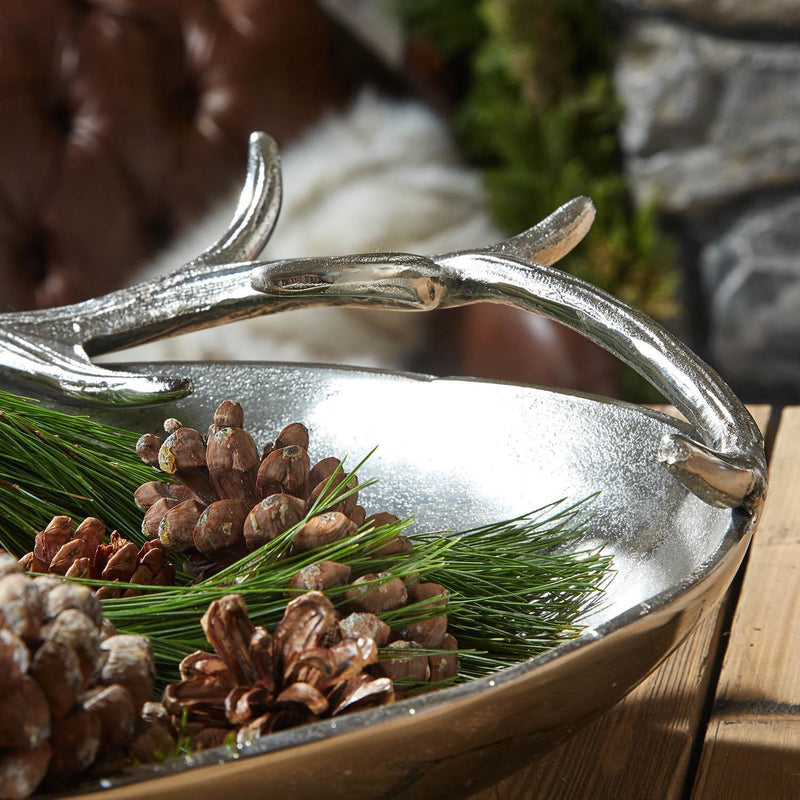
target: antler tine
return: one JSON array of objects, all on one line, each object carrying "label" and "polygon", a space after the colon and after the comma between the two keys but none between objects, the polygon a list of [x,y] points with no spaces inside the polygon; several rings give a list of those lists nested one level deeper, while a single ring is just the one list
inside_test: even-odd
[{"label": "antler tine", "polygon": [[35,384],[40,391],[58,394],[67,401],[92,404],[146,404],[178,398],[192,392],[192,381],[180,377],[143,375],[106,369],[90,362],[87,352],[100,353],[208,324],[264,313],[268,300],[250,288],[250,263],[245,263],[259,255],[274,230],[279,214],[282,194],[280,158],[275,140],[261,132],[250,136],[246,177],[231,224],[217,242],[172,275],[77,304],[34,312],[0,314],[0,375],[5,374],[13,384]]},{"label": "antler tine", "polygon": [[219,240],[190,262],[190,264],[219,264],[254,260],[258,257],[271,237],[279,216],[282,198],[281,160],[277,144],[273,138],[262,132],[254,132],[250,135],[246,176],[233,217],[226,231]]},{"label": "antler tine", "polygon": [[495,245],[477,251],[501,255],[505,254],[551,267],[581,242],[592,226],[596,213],[595,207],[590,197],[580,196],[570,200],[532,227],[521,233]]},{"label": "antler tine", "polygon": [[[353,255],[335,258],[285,260],[271,263],[254,263],[276,225],[281,203],[281,170],[277,145],[267,134],[251,134],[247,175],[233,219],[223,237],[181,269],[153,281],[70,306],[50,310],[0,315],[0,372],[16,382],[34,382],[40,389],[83,404],[145,404],[178,398],[192,392],[191,381],[179,377],[146,375],[105,369],[90,362],[89,356],[228,321],[294,308],[329,304],[429,310],[447,302],[450,258],[468,254],[453,253],[431,258],[401,253]],[[551,264],[568,252],[584,237],[594,217],[594,207],[588,198],[575,198],[526,232],[478,252],[516,257]]]}]

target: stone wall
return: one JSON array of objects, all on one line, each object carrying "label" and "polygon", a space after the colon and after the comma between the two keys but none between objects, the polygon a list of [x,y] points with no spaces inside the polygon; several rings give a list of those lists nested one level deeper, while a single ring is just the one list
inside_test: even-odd
[{"label": "stone wall", "polygon": [[637,202],[654,202],[678,236],[705,321],[703,341],[693,343],[747,399],[800,401],[800,2],[796,0],[617,0],[613,8],[623,11],[624,25],[615,71],[617,89],[626,109],[621,134],[627,177]]}]

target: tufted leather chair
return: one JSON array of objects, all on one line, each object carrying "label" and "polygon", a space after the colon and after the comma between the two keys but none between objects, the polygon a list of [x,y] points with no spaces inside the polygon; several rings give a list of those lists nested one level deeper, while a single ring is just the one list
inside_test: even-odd
[{"label": "tufted leather chair", "polygon": [[309,0],[1,0],[0,5],[0,283],[0,311],[52,306],[75,301],[119,287],[133,267],[148,257],[242,175],[249,131],[266,130],[283,143],[315,120],[319,114],[346,101],[376,63]]}]

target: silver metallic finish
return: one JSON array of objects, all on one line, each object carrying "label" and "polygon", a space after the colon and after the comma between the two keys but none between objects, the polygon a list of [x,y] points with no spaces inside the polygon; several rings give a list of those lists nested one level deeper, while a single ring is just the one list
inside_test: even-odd
[{"label": "silver metallic finish", "polygon": [[575,198],[526,232],[484,250],[431,257],[393,253],[275,261],[260,264],[250,261],[265,245],[277,221],[281,197],[280,162],[275,142],[264,134],[252,134],[245,185],[231,226],[218,242],[187,265],[169,276],[81,303],[50,310],[0,315],[0,373],[34,381],[83,403],[148,403],[180,397],[191,391],[191,383],[183,377],[141,376],[95,366],[88,356],[223,322],[287,309],[329,304],[405,310],[431,310],[485,301],[503,303],[539,313],[579,331],[635,368],[696,426],[701,442],[667,435],[659,451],[659,459],[694,492],[712,504],[758,506],[764,495],[766,469],[760,435],[750,416],[719,377],[673,337],[648,318],[588,284],[535,260],[552,263],[568,252],[585,236],[594,218],[594,207],[588,198]]},{"label": "silver metallic finish", "polygon": [[[595,712],[616,702],[651,671],[718,601],[740,563],[758,517],[767,481],[762,439],[750,416],[717,375],[654,322],[591,286],[534,260],[552,263],[584,236],[594,214],[590,201],[578,197],[523,235],[482,251],[427,257],[395,253],[257,263],[223,263],[230,259],[253,259],[274,226],[280,199],[280,177],[269,139],[256,139],[237,221],[220,242],[176,275],[61,310],[0,316],[0,384],[11,385],[27,372],[40,393],[93,406],[93,417],[137,431],[156,431],[165,415],[195,426],[205,426],[219,400],[231,396],[243,402],[249,428],[264,442],[292,419],[302,419],[311,429],[313,455],[347,453],[356,460],[378,445],[365,473],[380,480],[364,503],[403,515],[417,514],[418,529],[463,529],[516,516],[561,497],[573,502],[599,490],[585,544],[602,544],[614,557],[615,572],[604,605],[593,613],[585,634],[534,659],[482,679],[384,707],[267,736],[232,754],[225,747],[130,772],[86,786],[105,800],[169,798],[201,791],[205,796],[255,798],[271,793],[346,798],[464,797],[514,769]],[[128,372],[110,372],[90,364],[87,355],[230,319],[296,307],[330,304],[425,310],[483,301],[500,302],[540,313],[580,331],[633,366],[685,414],[688,424],[624,403],[532,387],[340,368],[263,364],[165,364],[160,367],[179,379],[152,378],[152,365],[127,365]],[[166,409],[142,406],[156,400],[170,400]]]},{"label": "silver metallic finish", "polygon": [[[284,424],[299,418],[310,428],[312,458],[344,453],[353,464],[378,445],[360,476],[379,478],[359,499],[368,509],[417,516],[412,531],[463,529],[513,517],[562,497],[573,503],[595,492],[587,537],[579,546],[602,544],[613,557],[615,572],[604,599],[581,636],[541,656],[486,678],[384,707],[270,735],[233,754],[222,748],[110,778],[101,800],[170,800],[177,796],[260,798],[268,785],[270,796],[316,797],[324,786],[325,797],[417,800],[421,797],[461,797],[517,768],[595,712],[616,702],[657,665],[717,602],[739,564],[754,526],[753,512],[713,506],[691,493],[658,462],[657,453],[664,436],[693,436],[690,424],[630,404],[526,386],[332,367],[259,363],[170,363],[165,369],[184,372],[194,381],[195,393],[165,407],[96,408],[93,417],[137,431],[158,431],[163,417],[174,416],[189,426],[204,428],[221,398],[234,397],[243,404],[246,425],[260,444],[271,439]],[[145,374],[152,367],[138,364],[130,369]]]},{"label": "silver metallic finish", "polygon": [[716,505],[761,507],[765,490],[766,466],[760,432],[746,410],[719,376],[669,333],[652,320],[584,281],[545,265],[525,262],[506,252],[517,237],[490,251],[448,254],[427,259],[397,254],[298,259],[268,263],[253,270],[253,286],[277,296],[325,298],[338,305],[424,310],[457,306],[483,301],[501,303],[538,313],[580,332],[630,365],[653,385],[696,427],[701,443],[669,435],[662,444],[658,457],[679,480],[708,502]]},{"label": "silver metallic finish", "polygon": [[524,232],[505,241],[479,251],[501,255],[507,255],[549,266],[555,263],[570,252],[587,234],[594,220],[596,212],[592,201],[586,197],[578,197],[569,201],[536,225]]},{"label": "silver metallic finish", "polygon": [[[162,278],[76,304],[42,311],[0,314],[0,372],[17,382],[32,383],[40,390],[63,395],[81,404],[136,404],[161,402],[191,393],[191,383],[184,376],[136,375],[121,371],[112,372],[91,362],[90,357],[168,336],[254,316],[290,309],[329,304],[330,300],[303,296],[269,297],[252,288],[250,279],[255,259],[266,244],[277,221],[281,200],[280,158],[274,140],[262,133],[251,134],[246,181],[232,223],[217,243],[175,272]],[[551,262],[572,249],[586,235],[595,212],[589,199],[577,197],[534,228],[494,247]],[[415,293],[408,304],[403,302],[404,287],[396,297],[389,283],[380,282],[381,272],[406,263],[411,271],[436,272],[435,263],[421,256],[392,254],[386,257],[360,257],[364,269],[358,278],[368,283],[377,281],[375,296],[360,303],[383,308],[425,309],[433,305],[428,301],[419,302]],[[348,261],[327,259],[325,270]],[[417,277],[421,290],[426,278]]]}]

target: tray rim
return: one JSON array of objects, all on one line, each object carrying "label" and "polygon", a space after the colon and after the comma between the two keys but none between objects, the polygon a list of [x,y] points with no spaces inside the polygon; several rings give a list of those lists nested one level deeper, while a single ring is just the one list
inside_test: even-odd
[{"label": "tray rim", "polygon": [[[559,660],[577,654],[608,637],[666,613],[695,591],[700,591],[715,573],[727,566],[736,568],[743,555],[756,524],[746,513],[731,509],[731,518],[712,560],[697,565],[690,577],[630,607],[611,618],[546,652],[487,676],[388,705],[271,734],[234,750],[224,745],[187,756],[180,756],[158,764],[137,766],[110,777],[82,784],[76,790],[51,796],[69,796],[107,791],[177,776],[188,771],[235,761],[260,757],[379,726],[462,702],[468,702],[491,689],[522,680]],[[325,371],[398,378],[424,384],[439,382],[508,386],[615,406],[631,413],[643,414],[684,433],[693,430],[686,421],[656,409],[622,400],[573,390],[508,381],[455,376],[439,376],[408,371],[326,364],[259,361],[248,360],[232,362],[212,361],[119,362],[132,371],[146,371],[158,367],[187,365],[195,369],[237,367]],[[729,562],[737,548],[740,556],[732,566]],[[191,394],[179,402],[191,403]],[[52,398],[42,395],[43,402],[52,402]]]}]

